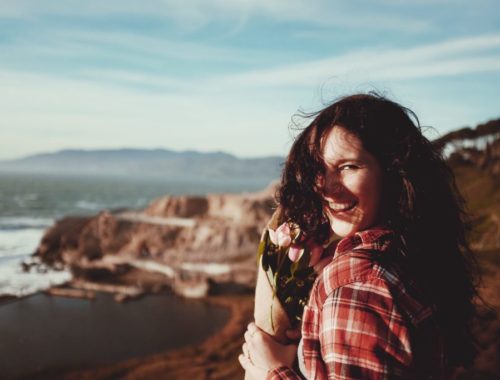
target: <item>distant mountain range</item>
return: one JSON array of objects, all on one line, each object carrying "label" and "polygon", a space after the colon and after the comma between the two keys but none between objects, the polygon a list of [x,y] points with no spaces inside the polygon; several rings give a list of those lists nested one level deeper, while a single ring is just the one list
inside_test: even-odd
[{"label": "distant mountain range", "polygon": [[279,177],[284,158],[276,156],[244,159],[223,152],[205,153],[194,151],[184,151],[180,152],[163,149],[118,149],[116,150],[64,150],[52,153],[38,154],[15,160],[0,161],[0,171],[8,172],[67,174],[74,174],[149,177],[172,179],[228,178],[263,179],[275,179]]},{"label": "distant mountain range", "polygon": [[[0,172],[48,173],[55,174],[119,176],[151,177],[170,179],[202,179],[206,178],[223,179],[258,179],[272,180],[279,177],[285,158],[277,156],[247,159],[243,159],[223,152],[203,153],[195,151],[177,151],[161,149],[77,150],[79,149],[32,155],[24,158],[0,162]],[[495,119],[472,128],[468,127],[453,131],[432,142],[444,151],[451,161],[460,160],[476,161],[481,160],[480,166],[487,166],[491,168],[490,172],[500,172],[500,165],[495,152],[499,149],[500,119]]]}]

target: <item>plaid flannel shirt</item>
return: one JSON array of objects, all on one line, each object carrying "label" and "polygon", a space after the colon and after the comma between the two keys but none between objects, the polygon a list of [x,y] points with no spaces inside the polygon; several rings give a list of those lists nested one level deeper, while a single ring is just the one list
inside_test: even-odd
[{"label": "plaid flannel shirt", "polygon": [[[391,258],[399,254],[392,248],[396,235],[391,231],[374,229],[361,232],[341,240],[337,246],[331,263],[327,265],[314,283],[308,304],[305,308],[302,321],[302,336],[303,358],[307,379],[448,379],[444,359],[442,341],[432,318],[432,310],[415,297],[416,289],[408,279],[404,282],[399,266],[391,264]],[[291,368],[280,367],[268,372],[267,380],[303,378]]]}]

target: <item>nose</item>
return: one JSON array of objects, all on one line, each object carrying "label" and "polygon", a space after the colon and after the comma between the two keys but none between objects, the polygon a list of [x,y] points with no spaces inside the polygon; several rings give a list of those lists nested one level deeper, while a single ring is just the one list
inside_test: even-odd
[{"label": "nose", "polygon": [[342,184],[340,182],[336,182],[326,187],[324,192],[325,196],[330,197],[334,197],[342,192],[343,188]]},{"label": "nose", "polygon": [[324,181],[323,192],[324,197],[334,197],[336,196],[344,190],[344,187],[341,180],[340,176],[337,174],[332,173],[328,173],[326,176]]}]

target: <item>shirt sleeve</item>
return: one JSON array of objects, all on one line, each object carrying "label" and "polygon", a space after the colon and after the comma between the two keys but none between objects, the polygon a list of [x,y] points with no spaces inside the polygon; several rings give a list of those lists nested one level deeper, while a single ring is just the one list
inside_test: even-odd
[{"label": "shirt sleeve", "polygon": [[266,380],[300,380],[302,379],[294,370],[290,368],[285,366],[281,366],[281,367],[276,368],[273,370],[268,372],[268,374],[266,378]]},{"label": "shirt sleeve", "polygon": [[396,306],[388,287],[384,280],[376,278],[365,281],[352,283],[341,287],[333,291],[326,299],[322,308],[319,331],[321,348],[321,355],[324,362],[328,379],[394,379],[403,378],[406,371],[411,363],[412,357],[408,324]]}]

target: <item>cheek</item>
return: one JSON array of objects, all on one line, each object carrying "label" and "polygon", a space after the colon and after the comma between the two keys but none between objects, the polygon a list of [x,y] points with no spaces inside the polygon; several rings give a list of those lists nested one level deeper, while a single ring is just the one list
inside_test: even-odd
[{"label": "cheek", "polygon": [[360,202],[366,206],[372,209],[377,207],[380,202],[381,186],[381,182],[379,177],[375,175],[365,175],[358,178],[357,181],[351,184],[353,192],[358,197]]},{"label": "cheek", "polygon": [[379,213],[380,206],[381,202],[381,194],[382,192],[380,179],[377,177],[372,177],[367,180],[364,186],[363,190],[365,201],[367,215],[369,213],[372,217],[376,218]]},{"label": "cheek", "polygon": [[344,187],[352,194],[357,197],[361,201],[368,197],[372,190],[373,190],[373,186],[371,182],[370,176],[365,174],[361,174],[357,175],[345,176],[343,183]]}]

